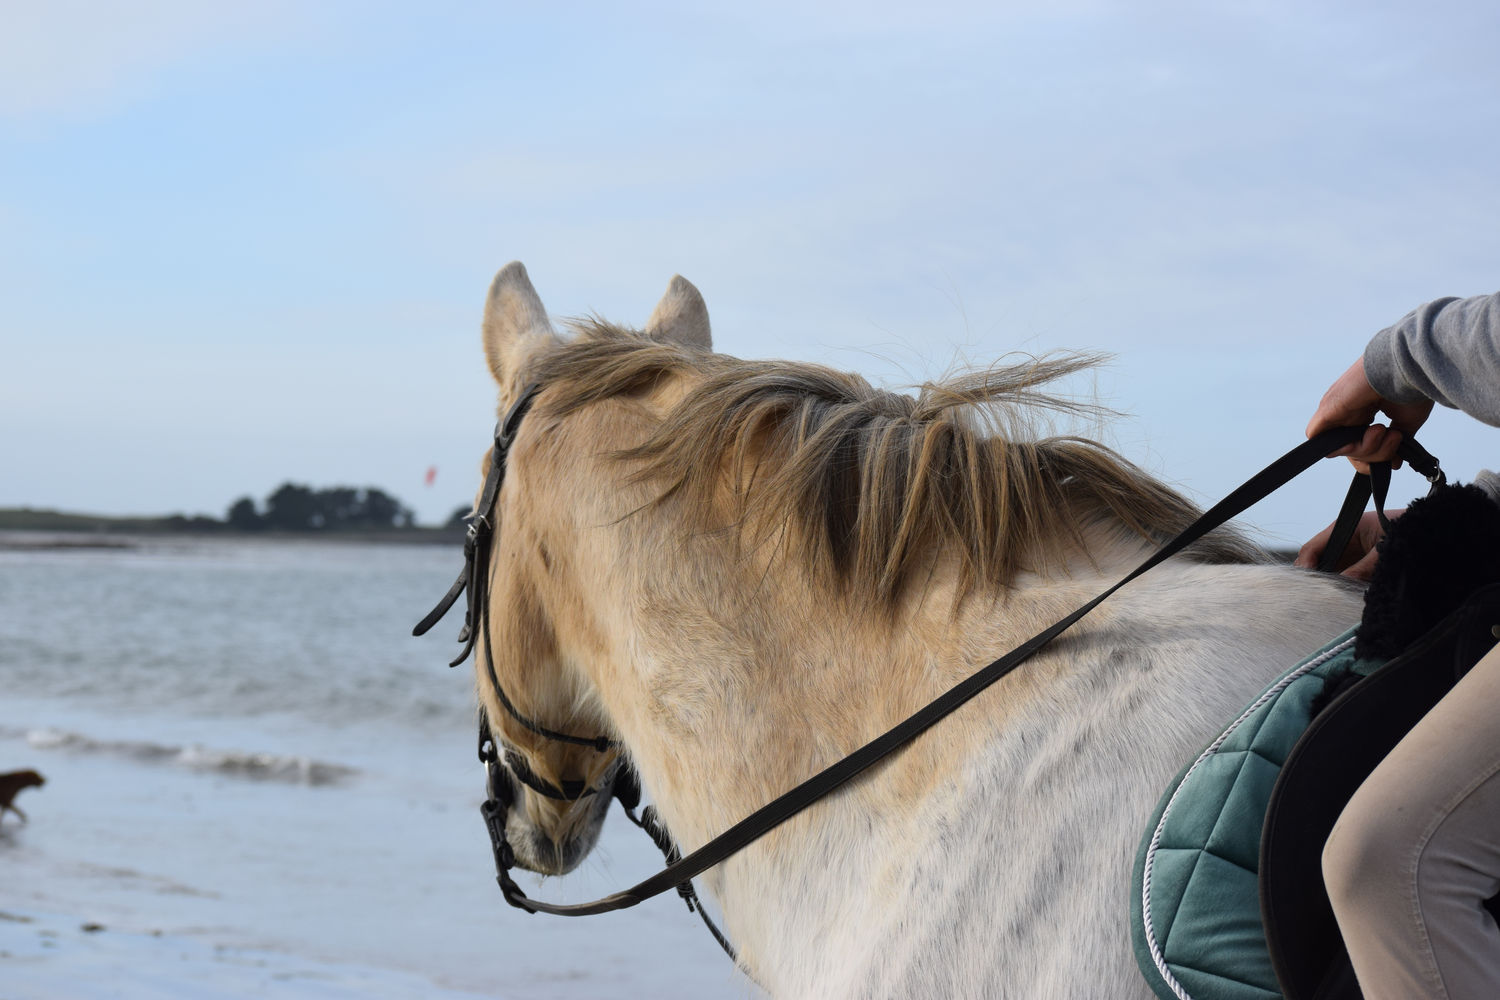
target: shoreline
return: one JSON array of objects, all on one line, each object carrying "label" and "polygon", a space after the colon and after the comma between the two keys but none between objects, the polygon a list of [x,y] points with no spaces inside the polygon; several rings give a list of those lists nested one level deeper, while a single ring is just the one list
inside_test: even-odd
[{"label": "shoreline", "polygon": [[338,528],[301,531],[275,530],[243,530],[209,518],[184,516],[118,517],[22,507],[0,509],[0,549],[21,550],[58,549],[136,549],[145,541],[168,539],[213,539],[294,541],[315,539],[348,543],[442,544],[460,543],[464,536],[461,528],[422,526],[406,527]]}]

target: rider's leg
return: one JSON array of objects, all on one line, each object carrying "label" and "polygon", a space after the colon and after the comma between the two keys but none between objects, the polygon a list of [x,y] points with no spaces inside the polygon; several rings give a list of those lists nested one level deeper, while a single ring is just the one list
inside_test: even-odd
[{"label": "rider's leg", "polygon": [[1459,1000],[1500,998],[1500,930],[1481,902],[1500,891],[1500,649],[1487,654],[1397,746],[1356,792],[1334,827],[1323,854],[1323,870],[1331,900],[1366,1000],[1432,998]]}]

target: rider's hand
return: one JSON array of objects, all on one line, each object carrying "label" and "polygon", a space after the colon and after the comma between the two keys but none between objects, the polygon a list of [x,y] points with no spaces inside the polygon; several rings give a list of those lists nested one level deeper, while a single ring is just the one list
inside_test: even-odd
[{"label": "rider's hand", "polygon": [[[1375,511],[1371,511],[1362,517],[1345,551],[1334,568],[1351,579],[1369,582],[1378,558],[1376,544],[1384,534]],[[1330,539],[1334,525],[1329,525],[1301,547],[1295,560],[1295,566],[1311,569],[1315,568]],[[1394,520],[1405,512],[1405,508],[1386,512],[1387,519]]]},{"label": "rider's hand", "polygon": [[[1394,461],[1396,450],[1403,436],[1410,436],[1425,422],[1434,405],[1430,400],[1407,404],[1386,400],[1371,386],[1365,374],[1362,360],[1358,360],[1326,391],[1307,428],[1308,437],[1336,427],[1369,425],[1363,438],[1332,453],[1329,457],[1347,456],[1360,473],[1368,474],[1370,462],[1393,461],[1393,467],[1399,467],[1399,461]],[[1390,427],[1371,423],[1379,412],[1390,416]]]}]

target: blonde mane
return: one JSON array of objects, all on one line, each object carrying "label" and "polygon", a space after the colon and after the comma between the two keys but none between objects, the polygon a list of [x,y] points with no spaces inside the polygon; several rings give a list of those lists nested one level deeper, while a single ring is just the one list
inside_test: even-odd
[{"label": "blonde mane", "polygon": [[[680,379],[686,392],[643,443],[616,456],[639,464],[633,478],[660,485],[657,503],[679,499],[700,532],[732,528],[757,540],[776,538],[845,592],[883,604],[894,602],[943,555],[956,557],[960,598],[980,586],[1008,587],[1018,572],[1048,573],[1085,548],[1084,530],[1103,526],[1155,543],[1179,531],[1199,513],[1188,499],[1102,445],[1073,436],[1032,437],[1025,432],[1041,410],[1088,411],[1090,407],[1043,393],[1039,387],[1097,364],[1098,357],[1070,354],[970,372],[922,385],[916,397],[878,389],[856,375],[798,362],[745,360],[653,340],[643,333],[589,319],[574,324],[575,338],[536,359],[528,375],[546,386],[545,409],[560,415],[606,399],[645,394]],[[1204,562],[1261,562],[1262,552],[1234,531],[1219,530],[1192,548],[1193,557]]]}]

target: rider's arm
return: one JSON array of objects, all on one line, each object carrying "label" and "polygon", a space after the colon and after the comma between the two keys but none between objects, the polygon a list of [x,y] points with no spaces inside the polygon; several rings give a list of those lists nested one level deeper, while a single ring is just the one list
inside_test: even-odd
[{"label": "rider's arm", "polygon": [[1410,404],[1428,400],[1461,410],[1489,425],[1500,426],[1500,293],[1463,299],[1441,298],[1420,306],[1392,326],[1377,333],[1364,351],[1363,368],[1370,385],[1383,398],[1395,403]]},{"label": "rider's arm", "polygon": [[[1371,423],[1381,412],[1389,416],[1394,435],[1378,424],[1370,427],[1361,441],[1339,450],[1367,472],[1364,462],[1392,460],[1401,434],[1413,434],[1425,420],[1434,401],[1460,409],[1485,422],[1500,426],[1500,295],[1464,299],[1443,298],[1421,306],[1371,340],[1363,356],[1325,394],[1308,428],[1309,437],[1332,427]],[[1345,557],[1354,563],[1343,571],[1348,575],[1367,580],[1378,558],[1375,543],[1381,534],[1372,514],[1366,515]],[[1299,566],[1314,567],[1331,533],[1331,526],[1303,546],[1296,561]],[[1476,475],[1474,482],[1500,503],[1500,475],[1486,471]]]}]

